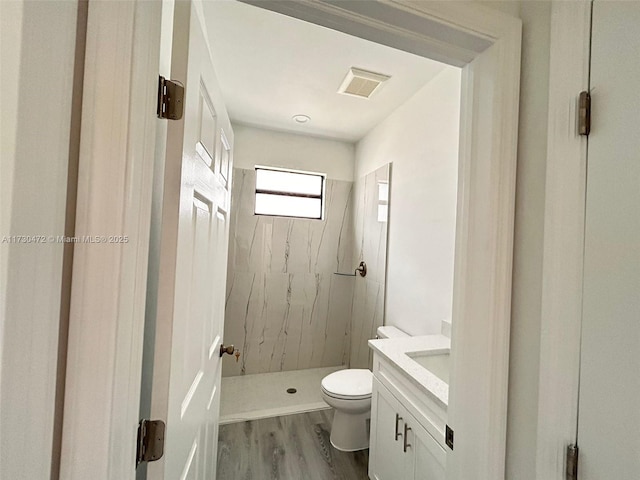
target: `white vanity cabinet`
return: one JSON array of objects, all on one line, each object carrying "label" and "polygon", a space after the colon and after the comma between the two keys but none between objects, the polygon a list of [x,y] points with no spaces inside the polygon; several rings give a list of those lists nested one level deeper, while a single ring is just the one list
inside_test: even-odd
[{"label": "white vanity cabinet", "polygon": [[398,379],[385,363],[379,360],[374,362],[374,372],[372,400],[369,473],[370,480],[445,480],[446,452],[443,445],[434,438],[434,434],[444,440],[444,409],[440,412],[428,412],[427,416],[423,415],[424,409],[417,408],[409,385],[400,385]]}]

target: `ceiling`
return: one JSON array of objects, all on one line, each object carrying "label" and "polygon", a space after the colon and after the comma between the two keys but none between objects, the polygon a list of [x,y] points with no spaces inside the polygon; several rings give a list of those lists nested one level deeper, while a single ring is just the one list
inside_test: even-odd
[{"label": "ceiling", "polygon": [[[236,122],[273,129],[356,142],[445,68],[444,64],[290,17],[233,0],[214,1],[205,3],[205,20],[219,83],[231,119]],[[338,94],[337,91],[351,66],[392,76],[369,100]],[[291,118],[298,114],[308,115],[312,120],[302,126]]]}]

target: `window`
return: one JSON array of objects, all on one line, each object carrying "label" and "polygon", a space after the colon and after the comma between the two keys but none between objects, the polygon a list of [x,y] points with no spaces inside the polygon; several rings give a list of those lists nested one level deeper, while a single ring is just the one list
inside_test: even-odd
[{"label": "window", "polygon": [[389,190],[389,186],[388,182],[378,182],[378,222],[387,222],[388,216]]},{"label": "window", "polygon": [[324,182],[326,178],[323,174],[256,167],[256,186],[255,215],[263,215],[293,217],[315,219],[322,219],[323,213]]}]

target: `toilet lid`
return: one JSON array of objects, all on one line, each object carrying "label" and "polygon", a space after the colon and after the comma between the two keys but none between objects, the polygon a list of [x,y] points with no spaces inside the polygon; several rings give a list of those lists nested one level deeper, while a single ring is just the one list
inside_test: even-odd
[{"label": "toilet lid", "polygon": [[370,397],[372,393],[372,374],[370,370],[366,369],[344,369],[325,376],[321,383],[322,388],[328,395],[340,398],[345,398],[358,399]]}]

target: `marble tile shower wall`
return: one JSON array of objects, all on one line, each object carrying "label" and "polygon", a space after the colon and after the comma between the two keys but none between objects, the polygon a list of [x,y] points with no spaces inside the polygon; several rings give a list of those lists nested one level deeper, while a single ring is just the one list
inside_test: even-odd
[{"label": "marble tile shower wall", "polygon": [[255,170],[235,168],[234,172],[225,322],[225,342],[232,343],[242,352],[238,362],[230,357],[223,362],[223,376],[281,371],[349,364],[349,355],[354,277],[334,276],[333,272],[353,272],[353,229],[351,201],[353,182],[327,180],[326,193],[325,220],[292,219],[254,215]]},{"label": "marble tile shower wall", "polygon": [[364,260],[367,265],[367,274],[365,278],[357,277],[354,284],[350,333],[350,368],[372,368],[372,353],[368,346],[368,340],[375,337],[377,328],[383,324],[385,289],[387,245],[387,217],[380,221],[377,213],[380,207],[379,184],[389,184],[390,176],[390,167],[388,164],[357,180],[354,187],[354,264]]}]

